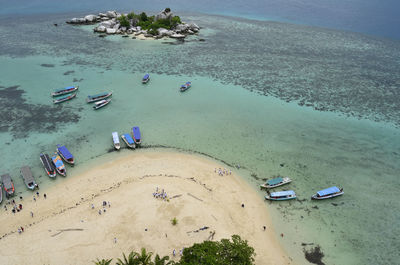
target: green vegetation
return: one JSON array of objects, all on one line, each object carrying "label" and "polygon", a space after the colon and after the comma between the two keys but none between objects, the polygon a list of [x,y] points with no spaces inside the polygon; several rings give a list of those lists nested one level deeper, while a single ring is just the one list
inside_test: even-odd
[{"label": "green vegetation", "polygon": [[109,259],[105,260],[107,259],[103,259],[101,260],[97,259],[97,261],[94,261],[94,264],[97,265],[110,265],[112,260],[113,259]]},{"label": "green vegetation", "polygon": [[[249,246],[247,240],[243,240],[237,235],[233,235],[231,239],[223,239],[219,242],[209,241],[205,241],[199,244],[195,244],[191,247],[184,249],[183,254],[178,262],[171,261],[169,256],[160,257],[157,253],[152,260],[153,252],[147,252],[145,248],[142,248],[140,253],[132,251],[127,257],[123,253],[123,259],[118,259],[116,265],[238,265],[236,264],[245,265],[253,265],[255,253],[253,248]],[[106,260],[97,260],[96,265],[110,265],[112,259]]]},{"label": "green vegetation", "polygon": [[[169,19],[160,19],[155,22],[155,16],[148,16],[144,11],[140,14],[135,14],[132,10],[127,16],[122,15],[117,19],[122,27],[139,26],[144,30],[147,30],[149,34],[156,35],[158,34],[158,28],[164,28],[170,30],[174,28],[178,24],[182,23],[179,16],[175,16]],[[166,8],[165,11],[170,12],[170,8]],[[130,24],[130,20],[134,21],[133,25]]]},{"label": "green vegetation", "polygon": [[178,221],[175,216],[171,221],[171,224],[175,226],[176,224],[177,226]]}]

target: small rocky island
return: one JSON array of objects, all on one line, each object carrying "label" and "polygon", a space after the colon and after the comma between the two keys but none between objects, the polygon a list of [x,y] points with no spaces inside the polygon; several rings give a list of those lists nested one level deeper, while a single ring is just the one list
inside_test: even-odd
[{"label": "small rocky island", "polygon": [[148,16],[144,11],[140,14],[136,14],[132,12],[128,14],[117,13],[116,11],[108,11],[105,13],[100,13],[97,15],[90,15],[80,18],[72,18],[65,23],[76,25],[81,25],[96,24],[94,32],[102,34],[98,36],[104,37],[110,34],[120,34],[124,37],[128,37],[133,34],[135,39],[137,35],[146,38],[159,39],[165,37],[179,39],[183,39],[187,36],[199,33],[200,27],[194,23],[189,24],[181,21],[180,16],[174,16],[169,7],[165,9],[154,16]]}]

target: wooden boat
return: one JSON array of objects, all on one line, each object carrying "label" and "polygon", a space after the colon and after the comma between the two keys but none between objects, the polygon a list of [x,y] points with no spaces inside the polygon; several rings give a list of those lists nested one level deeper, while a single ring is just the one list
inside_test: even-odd
[{"label": "wooden boat", "polygon": [[136,145],[140,145],[141,143],[141,135],[139,127],[134,127],[132,128],[133,134],[133,139]]},{"label": "wooden boat", "polygon": [[112,92],[106,92],[102,93],[94,95],[89,95],[87,98],[87,102],[89,103],[94,102],[105,99],[111,96],[112,96]]},{"label": "wooden boat", "polygon": [[116,150],[119,150],[120,148],[120,144],[118,132],[112,132],[113,143]]},{"label": "wooden boat", "polygon": [[57,152],[61,157],[64,161],[71,165],[74,165],[75,163],[74,158],[73,156],[65,146],[57,145]]},{"label": "wooden boat", "polygon": [[29,166],[24,166],[20,168],[21,177],[22,177],[24,182],[28,189],[33,190],[38,186],[36,183],[31,170]]},{"label": "wooden boat", "polygon": [[1,176],[1,178],[3,185],[4,190],[6,194],[7,199],[8,198],[14,195],[15,191],[14,185],[10,175],[9,174],[5,174]]},{"label": "wooden boat", "polygon": [[123,134],[121,137],[126,144],[129,148],[134,148],[132,149],[136,148],[135,142],[134,141],[130,135],[131,134]]},{"label": "wooden boat", "polygon": [[96,110],[101,108],[105,106],[111,102],[111,99],[107,99],[109,100],[101,100],[97,102],[96,101],[93,107]]},{"label": "wooden boat", "polygon": [[66,170],[65,166],[60,157],[56,152],[52,158],[52,161],[54,165],[57,172],[58,173],[63,176],[66,176]]},{"label": "wooden boat", "polygon": [[67,87],[60,89],[55,90],[51,95],[54,97],[67,94],[71,93],[78,90],[79,86],[69,86],[71,87]]},{"label": "wooden boat", "polygon": [[53,101],[54,104],[58,104],[72,99],[76,97],[76,93],[72,93],[74,94],[64,96],[56,99],[54,100]]},{"label": "wooden boat", "polygon": [[48,176],[52,178],[56,177],[56,170],[53,163],[48,155],[49,154],[45,154],[41,153],[40,155],[40,159],[46,172]]},{"label": "wooden boat", "polygon": [[320,200],[324,199],[333,198],[344,194],[343,188],[339,189],[338,187],[334,186],[323,190],[319,191],[311,197],[312,199],[316,200]]},{"label": "wooden boat", "polygon": [[291,179],[288,177],[276,177],[278,178],[271,179],[266,181],[265,183],[260,185],[261,189],[262,188],[270,189],[273,188],[287,184],[291,182]]},{"label": "wooden boat", "polygon": [[187,82],[183,85],[181,85],[180,90],[182,92],[186,91],[187,90],[191,87],[191,82]]},{"label": "wooden boat", "polygon": [[269,200],[278,201],[288,200],[295,199],[296,197],[296,195],[294,191],[292,190],[287,190],[289,191],[285,191],[273,192],[271,193],[266,195],[265,198],[265,199]]},{"label": "wooden boat", "polygon": [[151,79],[150,78],[149,74],[147,74],[143,77],[142,82],[144,84],[149,83],[147,82]]}]

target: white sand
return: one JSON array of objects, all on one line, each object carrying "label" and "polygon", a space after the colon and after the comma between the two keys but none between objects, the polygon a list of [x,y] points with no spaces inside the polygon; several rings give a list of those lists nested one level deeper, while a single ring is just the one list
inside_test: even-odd
[{"label": "white sand", "polygon": [[[141,247],[160,254],[172,256],[173,249],[179,250],[196,242],[201,242],[209,238],[211,231],[215,231],[214,241],[229,237],[233,234],[238,234],[256,249],[256,264],[293,264],[279,244],[272,229],[267,210],[262,199],[246,182],[234,175],[220,176],[213,169],[224,166],[207,159],[192,155],[177,153],[136,151],[122,158],[112,161],[73,177],[44,191],[40,191],[40,196],[35,203],[31,198],[25,198],[23,202],[24,209],[14,215],[9,211],[0,210],[0,264],[89,264],[97,258],[122,258],[122,252],[139,251]],[[152,197],[157,187],[165,190],[170,198],[177,195],[168,202]],[[99,215],[98,210],[103,208],[102,201],[110,202],[111,206]],[[16,229],[21,226],[25,227],[25,232],[18,234]],[[170,220],[176,216],[178,224],[173,226]],[[203,231],[191,232],[205,226],[211,227]],[[47,199],[43,199],[43,192],[47,192]],[[267,226],[267,232],[262,229],[263,225]],[[30,211],[34,212],[34,217],[30,217]],[[95,209],[91,209],[91,204],[95,204]],[[245,207],[240,207],[243,202]]]}]

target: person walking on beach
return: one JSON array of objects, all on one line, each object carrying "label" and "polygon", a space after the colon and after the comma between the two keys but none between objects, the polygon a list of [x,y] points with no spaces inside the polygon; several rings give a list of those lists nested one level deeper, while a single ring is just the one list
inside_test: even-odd
[{"label": "person walking on beach", "polygon": [[46,200],[47,197],[46,193],[44,193],[44,197]]},{"label": "person walking on beach", "polygon": [[30,212],[32,219],[34,215],[32,211]]},{"label": "person walking on beach", "polygon": [[173,249],[173,254],[174,258],[176,255],[176,251],[177,250]]},{"label": "person walking on beach", "polygon": [[117,243],[117,238],[115,236],[114,240],[114,243]]}]

